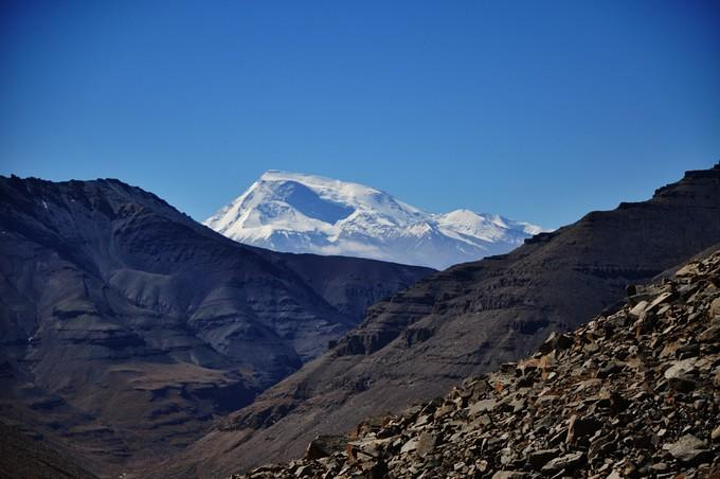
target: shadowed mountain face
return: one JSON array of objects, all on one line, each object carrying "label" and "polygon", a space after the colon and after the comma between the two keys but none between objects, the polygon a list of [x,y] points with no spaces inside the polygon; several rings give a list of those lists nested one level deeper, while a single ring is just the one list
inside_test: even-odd
[{"label": "shadowed mountain face", "polygon": [[153,195],[115,180],[55,183],[36,179],[0,178],[0,419],[59,440],[94,473],[112,474],[135,462],[156,461],[158,456],[190,442],[206,428],[213,417],[248,404],[258,392],[298,369],[359,322],[367,306],[408,286],[431,270],[359,259],[275,253],[238,244],[193,221]]},{"label": "shadowed mountain face", "polygon": [[252,405],[233,414],[229,420],[192,446],[184,458],[164,470],[164,474],[184,475],[191,471],[202,476],[240,471],[252,465],[299,457],[315,435],[343,433],[367,417],[398,410],[412,402],[425,400],[444,394],[463,378],[487,371],[504,362],[517,359],[535,350],[551,331],[572,329],[622,299],[627,285],[645,281],[720,241],[720,165],[708,171],[688,172],[680,182],[659,189],[650,201],[621,205],[615,211],[590,213],[574,224],[552,233],[538,235],[510,254],[457,266],[426,278],[413,287],[371,307],[362,325],[343,338],[334,348],[260,396]]}]

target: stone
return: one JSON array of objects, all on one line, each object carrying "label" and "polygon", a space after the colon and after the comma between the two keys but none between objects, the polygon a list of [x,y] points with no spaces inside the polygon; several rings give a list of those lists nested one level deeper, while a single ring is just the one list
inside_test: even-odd
[{"label": "stone", "polygon": [[553,331],[543,343],[538,350],[543,354],[548,354],[554,350],[557,339],[557,333]]},{"label": "stone", "polygon": [[563,334],[559,335],[553,331],[545,341],[538,351],[544,354],[548,354],[555,350],[562,351],[567,349],[571,347],[574,343],[574,338],[567,334]]},{"label": "stone", "polygon": [[305,458],[309,460],[314,460],[330,456],[335,452],[342,451],[347,441],[345,437],[341,436],[333,436],[326,435],[317,437],[312,441],[311,441],[307,448]]},{"label": "stone", "polygon": [[716,324],[711,326],[701,333],[698,337],[698,341],[702,343],[715,343],[720,342],[720,324]]},{"label": "stone", "polygon": [[647,308],[646,313],[655,309],[660,305],[668,301],[674,297],[674,293],[670,292],[667,292],[662,294],[653,300]]},{"label": "stone", "polygon": [[428,414],[429,415],[423,415],[419,416],[415,424],[417,427],[429,424],[432,420],[432,416]]},{"label": "stone", "polygon": [[403,445],[400,452],[404,454],[414,451],[417,449],[419,442],[417,439],[412,439],[403,444]]},{"label": "stone", "polygon": [[527,402],[525,398],[517,398],[510,402],[509,405],[513,412],[516,413],[520,412],[526,408]]},{"label": "stone", "polygon": [[449,404],[451,405],[446,405],[439,408],[434,412],[433,417],[434,420],[437,420],[455,411],[455,407],[456,408],[454,404]]},{"label": "stone", "polygon": [[692,262],[682,267],[675,273],[677,277],[688,276],[695,276],[699,274],[698,265],[700,264],[696,262]]},{"label": "stone", "polygon": [[424,432],[419,435],[416,449],[418,455],[423,456],[431,453],[434,449],[437,442],[437,435],[429,432]]},{"label": "stone", "polygon": [[591,443],[588,452],[588,457],[591,462],[594,462],[615,451],[617,447],[617,438],[610,435],[607,435],[591,439]]},{"label": "stone", "polygon": [[312,472],[312,468],[308,465],[302,465],[296,469],[294,476],[299,478],[300,477],[308,477],[310,476]]},{"label": "stone", "polygon": [[387,471],[388,473],[387,465],[382,461],[374,463],[370,468],[365,469],[365,479],[383,479],[387,478]]},{"label": "stone", "polygon": [[497,405],[497,401],[492,399],[485,399],[487,400],[482,400],[475,403],[470,406],[469,411],[469,415],[474,416],[483,413],[493,411]]},{"label": "stone", "polygon": [[674,458],[684,463],[694,463],[697,461],[702,461],[710,452],[705,446],[704,442],[698,438],[690,434],[686,434],[677,441],[673,443],[664,444],[663,449],[670,453]]},{"label": "stone", "polygon": [[492,475],[492,479],[523,479],[527,477],[525,473],[518,471],[499,471]]},{"label": "stone", "polygon": [[578,468],[585,461],[585,455],[581,452],[575,452],[558,457],[549,461],[546,465],[541,468],[541,472],[552,473],[558,472],[563,470],[568,471],[572,471]]},{"label": "stone", "polygon": [[684,393],[687,393],[695,389],[696,383],[692,376],[686,375],[680,375],[672,377],[668,380],[668,384],[671,389]]},{"label": "stone", "polygon": [[556,347],[557,350],[562,351],[570,348],[574,344],[574,340],[573,336],[566,334],[562,334],[557,338]]},{"label": "stone", "polygon": [[580,418],[576,415],[572,415],[568,425],[568,430],[566,438],[566,443],[570,444],[581,438],[589,436],[593,434],[602,427],[602,422],[592,417],[584,418]]},{"label": "stone", "polygon": [[672,378],[681,376],[695,371],[695,363],[697,362],[696,358],[690,358],[672,362],[670,367],[664,372],[664,377],[668,380]]},{"label": "stone", "polygon": [[638,318],[644,313],[648,305],[648,301],[642,300],[644,301],[641,301],[632,308],[629,313],[632,317]]},{"label": "stone", "polygon": [[717,298],[712,301],[708,312],[710,318],[713,318],[719,315],[720,315],[720,298]]},{"label": "stone", "polygon": [[690,358],[694,358],[698,356],[700,352],[700,344],[693,342],[684,345],[680,347],[676,350],[676,356],[680,359]]},{"label": "stone", "polygon": [[544,449],[531,452],[528,456],[528,462],[535,471],[540,471],[545,464],[546,464],[552,459],[556,457],[560,454],[560,450],[556,448],[554,449]]}]

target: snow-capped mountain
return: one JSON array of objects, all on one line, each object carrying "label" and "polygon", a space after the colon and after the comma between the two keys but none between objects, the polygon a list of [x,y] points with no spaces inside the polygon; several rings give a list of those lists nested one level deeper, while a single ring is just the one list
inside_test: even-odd
[{"label": "snow-capped mountain", "polygon": [[469,210],[458,210],[443,214],[429,213],[407,204],[380,190],[360,184],[340,181],[319,176],[270,170],[263,175],[246,192],[205,221],[205,225],[226,236],[239,242],[284,252],[353,256],[443,269],[454,264],[476,260],[489,255],[505,253],[521,244],[525,238],[543,231],[540,227],[523,222],[513,221],[498,215],[479,214]]}]

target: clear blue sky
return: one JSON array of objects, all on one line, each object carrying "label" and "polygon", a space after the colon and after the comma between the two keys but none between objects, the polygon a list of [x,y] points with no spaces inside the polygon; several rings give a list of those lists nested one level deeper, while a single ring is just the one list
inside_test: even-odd
[{"label": "clear blue sky", "polygon": [[648,198],[656,187],[679,178],[684,170],[712,166],[720,156],[720,2],[686,0],[510,1],[196,1],[3,0],[0,4],[0,173],[54,179],[116,177],[154,192],[199,220],[239,194],[268,168],[320,174],[374,185],[429,211],[441,212],[462,207],[507,215],[553,228],[573,221],[591,209],[610,209],[620,201]]}]

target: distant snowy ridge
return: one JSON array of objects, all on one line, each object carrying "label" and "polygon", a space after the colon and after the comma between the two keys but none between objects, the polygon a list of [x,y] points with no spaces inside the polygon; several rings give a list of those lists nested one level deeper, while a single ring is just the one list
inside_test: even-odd
[{"label": "distant snowy ridge", "polygon": [[206,220],[204,224],[227,237],[239,242],[284,252],[353,256],[443,269],[454,264],[476,260],[489,255],[505,253],[521,244],[527,238],[542,231],[540,227],[528,223],[510,220],[498,215],[482,214],[463,209],[443,214],[429,213],[403,202],[380,190],[360,184],[340,181],[319,176],[270,170],[261,176],[246,192]]}]

